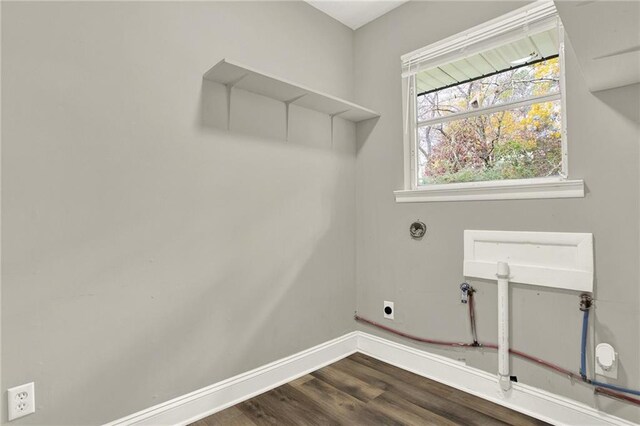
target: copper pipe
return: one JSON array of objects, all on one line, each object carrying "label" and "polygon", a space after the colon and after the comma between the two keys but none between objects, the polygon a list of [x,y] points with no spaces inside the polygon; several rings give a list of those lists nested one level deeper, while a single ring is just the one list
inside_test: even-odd
[{"label": "copper pipe", "polygon": [[580,375],[573,372],[564,368],[549,362],[522,352],[515,349],[510,349],[509,352],[515,355],[539,364],[563,374],[568,376],[573,379],[584,380]]},{"label": "copper pipe", "polygon": [[595,392],[617,399],[632,403],[640,406],[640,399],[634,398],[630,396],[603,388],[599,387],[595,387]]},{"label": "copper pipe", "polygon": [[[371,320],[361,317],[357,314],[353,317],[358,321],[363,322],[397,335],[421,342],[430,344],[457,347],[471,348],[475,347],[493,349],[497,349],[497,345],[489,343],[463,343],[421,338],[383,325]],[[578,374],[559,366],[536,357],[527,354],[519,350],[511,349],[508,351],[516,356],[523,358],[568,376],[573,379],[579,380],[585,383],[591,384],[590,381],[584,379]],[[595,392],[614,398],[635,404],[640,406],[640,400],[624,394],[616,392],[600,387],[596,387]]]},{"label": "copper pipe", "polygon": [[475,317],[475,309],[474,294],[475,290],[471,289],[468,293],[469,314],[472,336],[474,345],[478,346],[477,331]]},{"label": "copper pipe", "polygon": [[456,347],[473,347],[476,345],[469,343],[463,343],[422,338],[400,331],[391,328],[368,319],[363,318],[356,314],[354,318],[358,321],[364,322],[397,335],[408,338],[412,340],[430,344],[447,346]]},{"label": "copper pipe", "polygon": [[[498,348],[496,344],[488,343],[465,343],[444,341],[422,338],[391,328],[360,316],[356,314],[354,318],[358,321],[364,322],[394,334],[417,341],[430,344],[455,347],[475,347],[492,349],[497,350]],[[516,356],[526,359],[568,376],[571,378],[582,380],[580,375],[557,365],[514,349],[510,349],[509,352]]]}]

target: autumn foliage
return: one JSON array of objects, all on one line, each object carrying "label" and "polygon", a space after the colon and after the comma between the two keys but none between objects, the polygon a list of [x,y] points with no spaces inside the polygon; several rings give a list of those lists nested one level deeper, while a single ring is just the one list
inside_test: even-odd
[{"label": "autumn foliage", "polygon": [[[557,57],[548,60],[502,72],[488,77],[418,96],[418,122],[430,120],[429,124],[418,127],[419,168],[419,184],[425,184],[543,177],[558,175],[562,170],[561,108],[559,99],[536,103],[535,97],[559,93],[559,65]],[[483,109],[520,101],[526,105],[491,113],[482,113]],[[479,114],[461,119],[447,119],[448,115],[476,110]]]}]

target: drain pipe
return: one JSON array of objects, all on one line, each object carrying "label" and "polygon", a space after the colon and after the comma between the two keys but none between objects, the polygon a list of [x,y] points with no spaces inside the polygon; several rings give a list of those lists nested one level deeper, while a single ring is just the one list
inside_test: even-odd
[{"label": "drain pipe", "polygon": [[[573,380],[581,381],[595,387],[595,392],[606,396],[635,404],[640,406],[640,399],[625,394],[640,396],[640,391],[597,381],[588,378],[586,371],[586,348],[589,312],[592,302],[591,296],[584,293],[581,297],[580,309],[584,312],[583,318],[581,346],[581,367],[579,373],[575,373],[562,367],[515,349],[508,348],[508,334],[506,345],[502,344],[502,348],[507,347],[509,353],[538,364],[564,375]],[[383,325],[360,316],[356,312],[354,319],[371,325],[400,336],[424,343],[463,348],[483,348],[499,350],[499,345],[491,343],[482,343],[477,341],[473,295],[475,291],[467,282],[460,285],[462,292],[462,303],[469,303],[469,316],[473,338],[473,343],[443,341],[418,337]],[[508,276],[508,264],[505,272],[502,276]],[[508,304],[506,310],[508,314]],[[508,375],[509,368],[506,373]]]},{"label": "drain pipe", "polygon": [[497,268],[498,296],[498,375],[500,386],[503,392],[508,391],[511,387],[509,361],[509,288],[508,284],[509,280],[509,265],[505,262],[497,262]]},{"label": "drain pipe", "polygon": [[[640,399],[631,397],[620,392],[624,392],[636,395],[640,395],[640,391],[618,387],[615,387],[616,391],[609,390],[601,386],[602,383],[593,381],[587,378],[582,380],[580,373],[575,373],[557,365],[515,349],[510,349],[510,353],[514,355],[533,362],[562,374],[573,380],[581,381],[585,383],[596,387],[594,392],[635,404],[640,406]],[[354,319],[357,321],[366,323],[394,334],[420,342],[432,344],[464,348],[477,348],[498,349],[498,345],[490,343],[467,343],[440,341],[414,336],[386,326],[360,316],[356,312]],[[606,385],[610,387],[613,385]]]}]

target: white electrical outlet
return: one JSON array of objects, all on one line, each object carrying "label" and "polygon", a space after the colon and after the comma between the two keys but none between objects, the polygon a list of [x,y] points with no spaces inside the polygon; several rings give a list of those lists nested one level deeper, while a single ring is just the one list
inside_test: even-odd
[{"label": "white electrical outlet", "polygon": [[394,302],[386,301],[385,300],[383,306],[384,318],[393,320],[394,318]]},{"label": "white electrical outlet", "polygon": [[10,421],[27,415],[35,412],[35,387],[33,382],[8,389],[7,393],[8,397],[8,420]]}]

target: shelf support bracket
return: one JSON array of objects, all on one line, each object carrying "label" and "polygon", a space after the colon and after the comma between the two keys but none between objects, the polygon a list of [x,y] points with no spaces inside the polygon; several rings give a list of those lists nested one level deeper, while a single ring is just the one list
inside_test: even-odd
[{"label": "shelf support bracket", "polygon": [[330,133],[331,131],[331,145],[333,148],[334,134],[334,119],[335,117],[340,115],[349,111],[349,109],[345,110],[335,113],[329,115],[330,119],[331,127]]},{"label": "shelf support bracket", "polygon": [[227,113],[228,111],[227,120],[227,130],[230,130],[231,116],[231,98],[232,88],[247,76],[249,74],[243,74],[243,75],[236,79],[230,82],[225,84],[227,95]]},{"label": "shelf support bracket", "polygon": [[298,96],[285,101],[284,100],[285,108],[285,121],[286,133],[285,140],[289,142],[289,110],[290,112],[289,106],[293,103],[305,96],[308,95],[305,93],[303,94]]}]

